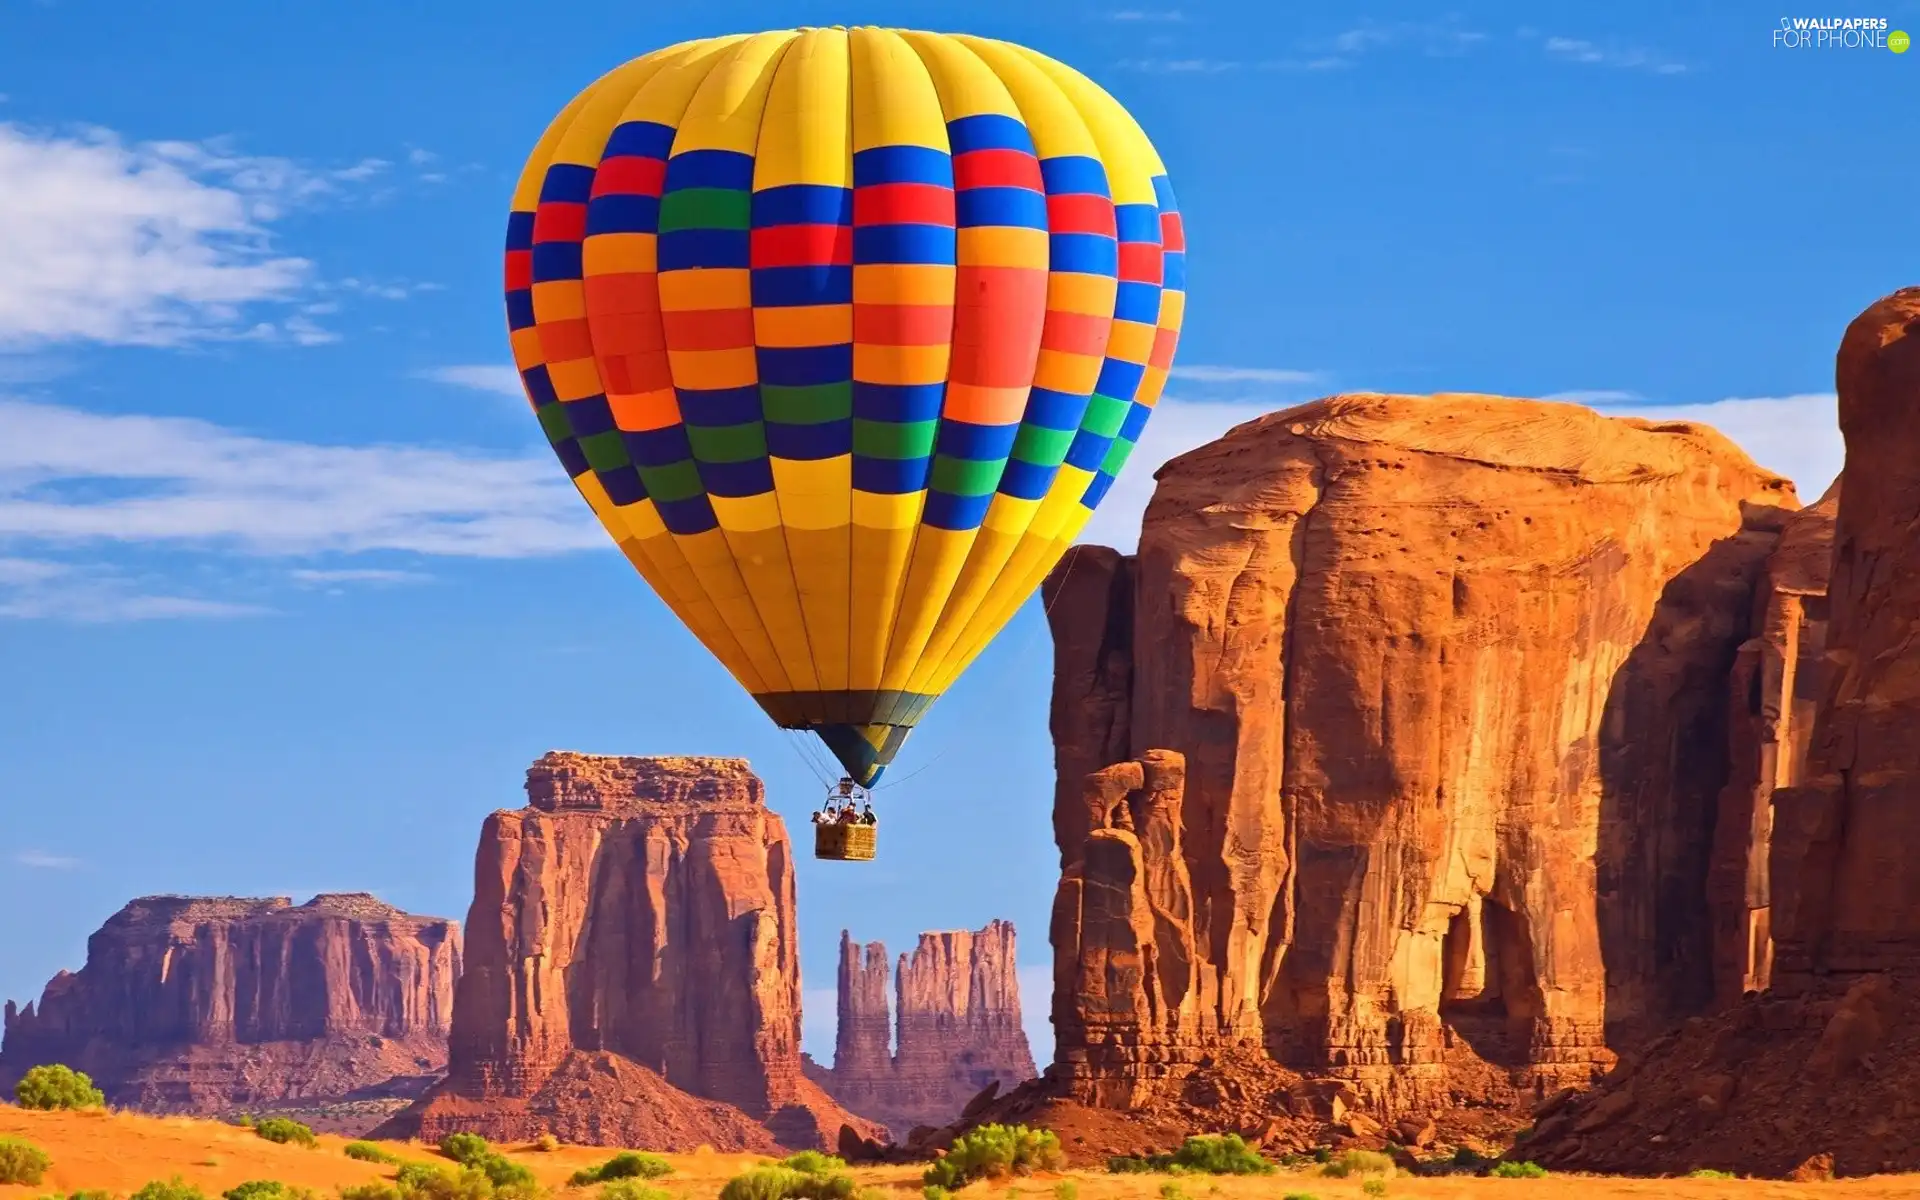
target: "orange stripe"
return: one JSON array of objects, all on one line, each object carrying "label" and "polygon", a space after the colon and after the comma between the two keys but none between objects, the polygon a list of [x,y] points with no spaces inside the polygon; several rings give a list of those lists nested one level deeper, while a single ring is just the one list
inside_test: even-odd
[{"label": "orange stripe", "polygon": [[658,312],[660,308],[656,274],[647,272],[614,274],[587,277],[584,282],[587,310],[590,317],[621,314]]},{"label": "orange stripe", "polygon": [[587,321],[582,318],[539,324],[540,342],[544,356],[550,363],[593,357],[593,338]]},{"label": "orange stripe", "polygon": [[954,325],[954,309],[951,305],[869,304],[855,303],[854,318],[861,342],[892,345],[934,345],[946,343],[952,337]]},{"label": "orange stripe", "polygon": [[664,389],[636,394],[609,394],[608,399],[617,427],[623,430],[636,432],[654,430],[671,426],[679,422],[681,418],[676,392],[669,386]]},{"label": "orange stripe", "polygon": [[836,304],[761,308],[751,310],[757,344],[769,347],[809,347],[843,345],[853,340],[853,306]]},{"label": "orange stripe", "polygon": [[663,314],[666,343],[673,351],[707,351],[752,348],[755,343],[753,313],[750,308],[674,311]]},{"label": "orange stripe", "polygon": [[961,421],[978,425],[1006,425],[1021,421],[1029,391],[1026,386],[988,387],[949,381],[942,411],[943,419]]},{"label": "orange stripe", "polygon": [[1106,316],[1051,310],[1046,314],[1041,343],[1043,349],[1077,355],[1104,355],[1111,325],[1111,318]]}]

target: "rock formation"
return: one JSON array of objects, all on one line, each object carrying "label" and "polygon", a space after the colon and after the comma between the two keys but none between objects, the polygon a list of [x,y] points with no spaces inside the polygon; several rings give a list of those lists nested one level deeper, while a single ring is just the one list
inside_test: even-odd
[{"label": "rock formation", "polygon": [[466,948],[468,964],[457,991],[447,1080],[382,1132],[435,1138],[462,1128],[499,1138],[525,1138],[545,1130],[569,1141],[677,1150],[704,1144],[749,1150],[835,1146],[842,1123],[869,1137],[878,1129],[844,1112],[801,1072],[800,995],[792,851],[782,819],[765,806],[762,785],[744,760],[713,758],[614,758],[555,752],[536,761],[527,774],[528,808],[493,813],[482,828]]},{"label": "rock formation", "polygon": [[1920,545],[1911,532],[1920,520],[1920,287],[1884,297],[1850,324],[1839,349],[1835,378],[1846,453],[1833,530],[1824,661],[1810,738],[1789,786],[1776,787],[1768,878],[1773,956],[1771,988],[1711,1017],[1691,1020],[1612,1073],[1599,1089],[1541,1123],[1527,1150],[1546,1164],[1647,1174],[1707,1167],[1773,1176],[1824,1171],[1852,1175],[1920,1169],[1920,1109],[1911,1100],[1920,1076],[1920,738],[1920,655],[1912,647],[1912,626],[1920,617]]},{"label": "rock formation", "polygon": [[956,1119],[966,1104],[990,1085],[1009,1089],[1034,1077],[1034,1065],[1022,1023],[1016,964],[1016,936],[1011,923],[995,920],[982,930],[923,933],[913,953],[899,955],[897,975],[897,1039],[890,1027],[887,950],[881,942],[859,947],[843,930],[840,957],[838,1028],[833,1069],[823,1075],[834,1098],[851,1110],[885,1124],[899,1143],[917,1126],[942,1126]]},{"label": "rock formation", "polygon": [[1795,500],[1791,487],[1704,425],[1602,417],[1582,407],[1489,397],[1342,395],[1257,419],[1162,467],[1135,559],[1090,546],[1072,553],[1045,586],[1055,640],[1056,831],[1064,868],[1053,919],[1057,1085],[1085,1104],[1151,1104],[1202,1063],[1249,1045],[1282,1065],[1341,1079],[1385,1113],[1587,1079],[1612,1058],[1606,1043],[1708,1003],[1713,987],[1707,878],[1717,795],[1729,780],[1725,687],[1737,650],[1749,639],[1753,590]]},{"label": "rock formation", "polygon": [[87,962],[79,972],[55,975],[37,1005],[6,1006],[4,1043],[0,1043],[0,1086],[8,1087],[35,1064],[61,1062],[92,1075],[114,1105],[207,1114],[291,1106],[314,1106],[413,1095],[445,1067],[454,985],[460,971],[459,927],[452,921],[406,914],[365,894],[329,894],[295,907],[288,898],[257,899],[156,896],[131,901],[89,939]]},{"label": "rock formation", "polygon": [[1836,480],[1819,502],[1790,516],[1756,588],[1752,636],[1738,651],[1728,687],[1731,779],[1720,795],[1708,889],[1713,912],[1714,995],[1722,1007],[1769,985],[1772,957],[1769,864],[1775,790],[1806,783],[1807,754],[1817,703],[1823,689],[1828,577],[1840,483]]}]

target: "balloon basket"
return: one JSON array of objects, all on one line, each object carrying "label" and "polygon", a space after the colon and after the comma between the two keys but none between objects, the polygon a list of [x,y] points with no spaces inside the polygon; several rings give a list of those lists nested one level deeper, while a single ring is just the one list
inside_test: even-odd
[{"label": "balloon basket", "polygon": [[823,824],[815,827],[815,857],[819,859],[841,861],[869,861],[874,859],[876,851],[876,826],[868,824]]}]

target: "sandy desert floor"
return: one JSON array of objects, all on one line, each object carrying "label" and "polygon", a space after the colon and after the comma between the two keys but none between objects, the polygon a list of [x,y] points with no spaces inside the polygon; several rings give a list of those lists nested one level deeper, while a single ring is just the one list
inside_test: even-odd
[{"label": "sandy desert floor", "polygon": [[[395,1168],[350,1160],[341,1152],[349,1139],[323,1135],[315,1148],[276,1145],[242,1128],[197,1119],[121,1113],[39,1113],[0,1104],[0,1137],[21,1137],[48,1151],[54,1166],[38,1187],[0,1185],[0,1200],[31,1200],[47,1194],[97,1188],[124,1197],[149,1181],[178,1175],[213,1197],[246,1180],[270,1179],[321,1191],[390,1177]],[[1613,1197],[1667,1197],[1702,1200],[1720,1197],[1844,1200],[1920,1196],[1920,1174],[1800,1184],[1766,1181],[1620,1178],[1568,1175],[1524,1180],[1460,1177],[1429,1178],[1397,1177],[1387,1181],[1386,1197],[1410,1200],[1517,1200],[1539,1197],[1597,1200]],[[1161,1200],[1163,1185],[1171,1183],[1186,1200],[1273,1200],[1304,1193],[1322,1200],[1361,1200],[1361,1180],[1332,1179],[1303,1169],[1254,1178],[1119,1176],[1081,1170],[972,1186],[960,1193],[962,1200],[1051,1200],[1062,1181],[1072,1181],[1078,1200]],[[668,1156],[676,1172],[657,1184],[676,1196],[712,1200],[727,1179],[765,1159],[704,1152]],[[578,1169],[604,1161],[613,1152],[605,1148],[563,1147],[553,1153],[509,1145],[499,1148],[534,1171],[542,1183],[558,1189]],[[881,1167],[853,1171],[862,1185],[889,1189],[902,1200],[919,1200],[919,1168]],[[433,1148],[416,1143],[388,1143],[386,1148],[406,1160],[440,1161]],[[595,1188],[560,1194],[590,1200]]]}]

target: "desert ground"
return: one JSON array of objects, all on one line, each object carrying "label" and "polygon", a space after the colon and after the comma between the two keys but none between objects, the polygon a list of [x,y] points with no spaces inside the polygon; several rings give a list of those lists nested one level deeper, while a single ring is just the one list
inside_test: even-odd
[{"label": "desert ground", "polygon": [[[0,1185],[0,1200],[26,1200],[88,1188],[125,1196],[152,1180],[179,1176],[212,1197],[247,1180],[270,1179],[322,1191],[390,1178],[396,1168],[350,1160],[342,1151],[350,1139],[322,1134],[313,1148],[270,1143],[243,1128],[201,1119],[116,1112],[33,1112],[0,1105],[0,1137],[26,1138],[48,1152],[54,1164],[40,1186]],[[1825,1200],[1869,1200],[1882,1197],[1920,1197],[1920,1175],[1895,1175],[1817,1183],[1704,1179],[1637,1179],[1576,1175],[1511,1180],[1460,1176],[1421,1178],[1402,1175],[1387,1181],[1386,1197],[1442,1199],[1560,1197],[1596,1200],[1612,1197],[1668,1197],[1690,1200],[1730,1197],[1779,1198],[1817,1196]],[[1328,1178],[1308,1168],[1249,1178],[1122,1176],[1078,1170],[972,1185],[962,1194],[982,1200],[1052,1197],[1069,1180],[1079,1200],[1271,1200],[1304,1194],[1320,1200],[1361,1200],[1362,1180]],[[766,1160],[750,1156],[699,1151],[667,1156],[675,1171],[656,1185],[678,1197],[712,1200],[728,1178]],[[532,1170],[543,1185],[562,1190],[575,1170],[602,1162],[614,1152],[606,1148],[565,1146],[547,1153],[524,1145],[499,1148]],[[858,1183],[917,1199],[921,1189],[918,1167],[853,1168]],[[415,1142],[383,1146],[404,1160],[437,1160],[434,1148]],[[597,1188],[572,1193],[586,1200]]]}]

